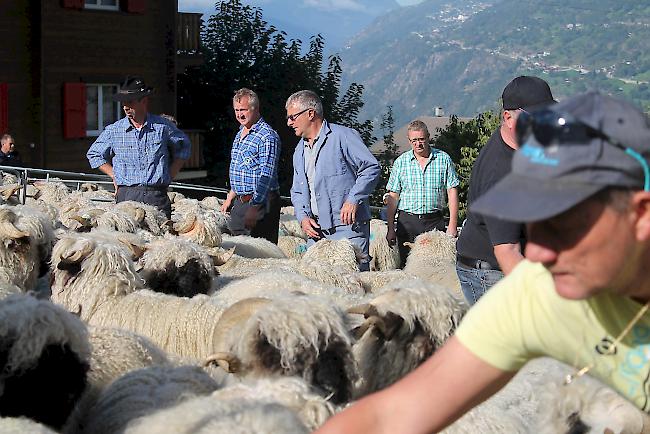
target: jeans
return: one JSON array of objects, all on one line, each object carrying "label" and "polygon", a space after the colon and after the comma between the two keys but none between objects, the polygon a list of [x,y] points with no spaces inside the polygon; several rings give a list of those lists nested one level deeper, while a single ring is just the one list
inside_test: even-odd
[{"label": "jeans", "polygon": [[457,264],[456,269],[463,294],[470,306],[475,304],[482,295],[495,284],[504,277],[503,271],[497,270],[470,269]]}]

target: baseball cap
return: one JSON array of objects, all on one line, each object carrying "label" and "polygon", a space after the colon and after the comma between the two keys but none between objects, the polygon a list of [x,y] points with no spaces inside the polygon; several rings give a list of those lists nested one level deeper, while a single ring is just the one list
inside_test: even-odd
[{"label": "baseball cap", "polygon": [[523,139],[521,148],[515,152],[512,163],[512,171],[477,200],[470,208],[473,212],[510,221],[525,222],[544,220],[566,211],[606,187],[636,188],[650,190],[650,170],[647,163],[650,158],[650,122],[645,114],[628,102],[595,92],[589,92],[568,99],[546,109],[520,115],[517,124],[517,134]]},{"label": "baseball cap", "polygon": [[551,104],[555,102],[550,88],[547,82],[540,78],[532,76],[519,76],[512,80],[504,89],[502,95],[503,109],[508,110],[523,109],[529,111],[541,106]]}]

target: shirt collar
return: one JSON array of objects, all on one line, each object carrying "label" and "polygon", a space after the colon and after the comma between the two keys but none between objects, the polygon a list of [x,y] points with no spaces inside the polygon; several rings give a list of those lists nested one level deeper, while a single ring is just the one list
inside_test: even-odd
[{"label": "shirt collar", "polygon": [[[318,145],[320,140],[323,135],[323,132],[326,131],[325,136],[329,133],[329,125],[325,119],[323,119],[323,121],[318,133],[314,141],[314,144],[312,148],[317,146]],[[303,139],[304,145],[304,146],[309,147],[308,141]]]},{"label": "shirt collar", "polygon": [[[438,149],[431,147],[430,148],[430,154],[428,158],[428,161],[430,161],[436,157],[434,156],[438,153]],[[415,153],[414,152],[412,148],[409,152],[410,158],[411,161],[416,159]]]},{"label": "shirt collar", "polygon": [[[122,126],[125,132],[126,131],[130,131],[131,129],[135,129],[135,128],[132,124],[127,116],[125,116],[122,120],[123,124]],[[147,128],[150,126],[150,113],[147,113],[145,117],[145,121],[142,127],[142,129]]]},{"label": "shirt collar", "polygon": [[[261,115],[257,122],[254,123],[251,127],[248,133],[256,131],[261,128],[263,123],[266,123]],[[242,133],[241,132],[244,127],[243,125],[240,125],[238,131],[238,133]]]}]

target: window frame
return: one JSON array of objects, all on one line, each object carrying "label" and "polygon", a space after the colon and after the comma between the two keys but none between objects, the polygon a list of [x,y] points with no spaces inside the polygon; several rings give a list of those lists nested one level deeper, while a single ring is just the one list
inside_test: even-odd
[{"label": "window frame", "polygon": [[88,5],[87,0],[84,0],[84,9],[95,10],[103,10],[116,11],[120,11],[120,0],[116,0],[116,5],[101,5],[101,0],[96,0],[98,4],[89,4]]},{"label": "window frame", "polygon": [[[97,124],[100,129],[94,130],[86,129],[86,137],[96,137],[100,135],[109,123],[105,123],[104,110],[104,87],[115,87],[116,92],[119,91],[119,85],[114,83],[85,83],[86,87],[86,107],[88,107],[88,94],[89,96],[88,87],[97,87]],[[115,119],[120,120],[120,104],[115,102],[111,102],[115,104]]]}]

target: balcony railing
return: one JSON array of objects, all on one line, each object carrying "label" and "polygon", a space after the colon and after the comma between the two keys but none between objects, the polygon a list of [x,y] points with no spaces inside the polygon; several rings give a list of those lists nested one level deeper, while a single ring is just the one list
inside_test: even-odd
[{"label": "balcony railing", "polygon": [[190,54],[198,53],[200,46],[200,36],[202,21],[201,19],[202,13],[189,13],[179,12],[177,15],[177,53]]},{"label": "balcony railing", "polygon": [[188,136],[192,144],[192,150],[191,155],[187,162],[183,166],[184,169],[200,169],[204,168],[203,147],[203,142],[204,136],[202,130],[183,130]]}]

